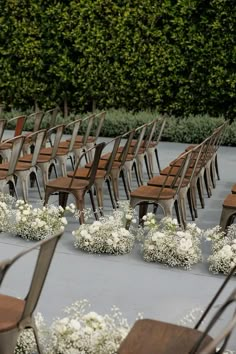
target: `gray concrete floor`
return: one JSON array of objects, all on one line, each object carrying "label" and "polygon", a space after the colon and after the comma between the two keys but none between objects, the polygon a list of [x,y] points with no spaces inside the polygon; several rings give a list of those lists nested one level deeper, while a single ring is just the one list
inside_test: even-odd
[{"label": "gray concrete floor", "polygon": [[[204,309],[224,279],[224,275],[214,275],[208,271],[207,258],[211,249],[207,243],[203,242],[204,259],[202,263],[195,266],[189,271],[176,268],[172,269],[161,264],[147,263],[143,261],[140,246],[137,244],[131,254],[122,256],[96,255],[88,254],[74,248],[72,230],[78,228],[79,224],[73,217],[69,217],[65,232],[57,248],[43,291],[37,308],[49,322],[55,317],[62,315],[62,309],[80,299],[88,299],[92,306],[93,310],[103,314],[109,312],[112,305],[118,306],[131,325],[135,320],[137,315],[140,311],[147,318],[152,318],[176,323],[194,308],[199,307]],[[202,228],[213,227],[219,223],[223,199],[230,191],[232,184],[235,183],[236,148],[226,147],[220,147],[218,154],[221,177],[210,199],[205,195],[206,209],[198,209],[200,215],[196,221],[197,225]],[[20,261],[15,268],[10,270],[2,286],[2,291],[20,297],[25,294],[26,285],[32,271],[35,254],[31,254]],[[0,237],[0,260],[13,256],[33,243],[2,233]],[[160,160],[163,168],[174,158],[186,148],[184,144],[161,142],[159,148]],[[34,203],[38,202],[38,195],[36,189],[31,189],[30,193],[29,202]],[[106,191],[105,194],[105,213],[111,212],[111,206]],[[228,286],[227,295],[235,286],[235,277]],[[230,349],[236,349],[236,341],[235,336],[230,345]],[[125,194],[121,185],[121,199],[125,199]],[[57,203],[56,198],[53,202]],[[222,298],[218,303],[222,302]]]}]

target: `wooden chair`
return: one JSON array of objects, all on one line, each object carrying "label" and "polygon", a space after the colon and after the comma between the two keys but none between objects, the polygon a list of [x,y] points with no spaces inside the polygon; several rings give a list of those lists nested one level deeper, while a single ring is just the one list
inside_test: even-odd
[{"label": "wooden chair", "polygon": [[[101,159],[99,162],[97,171],[95,176],[94,185],[96,192],[97,200],[100,213],[103,215],[104,202],[103,204],[104,195],[103,191],[105,182],[107,183],[108,189],[113,209],[115,209],[116,205],[111,188],[111,179],[112,181],[111,172],[113,167],[114,169],[116,165],[120,163],[114,161],[121,141],[121,136],[119,136],[107,143],[106,146],[107,147],[113,143],[112,151],[109,157],[102,166],[103,168],[99,168],[99,164],[101,166]],[[75,176],[73,171],[67,174],[69,177],[73,177],[73,174],[76,178],[88,180],[90,178],[88,174],[91,167],[91,162],[84,167],[79,167],[76,171]]]},{"label": "wooden chair", "polygon": [[[121,344],[117,354],[197,354],[212,354],[214,353],[223,354],[231,334],[236,325],[236,313],[235,309],[231,309],[232,318],[218,336],[214,339],[209,335],[209,331],[213,328],[217,321],[226,309],[232,304],[235,308],[236,300],[236,288],[232,293],[218,310],[209,323],[204,331],[199,330],[200,326],[206,318],[207,315],[221,294],[229,280],[236,271],[236,267],[234,267],[224,281],[220,288],[207,307],[205,311],[193,329],[182,326],[149,319],[138,320],[131,329],[127,336]],[[220,348],[217,347],[221,344]]]},{"label": "wooden chair", "polygon": [[[45,112],[43,116],[42,123],[41,121],[42,126],[49,130],[58,125],[57,123],[57,119],[58,115],[61,111],[59,107],[57,105],[57,107],[50,109],[46,111]],[[51,138],[52,137],[48,135],[48,141],[51,147],[53,146],[53,142]]]},{"label": "wooden chair", "polygon": [[84,212],[85,200],[84,202],[86,192],[88,192],[90,196],[91,201],[93,210],[96,218],[98,217],[94,202],[93,193],[91,189],[94,184],[97,169],[101,153],[106,143],[100,143],[91,149],[95,149],[94,159],[92,164],[88,172],[89,179],[80,179],[76,178],[76,171],[82,159],[84,159],[88,151],[83,154],[78,161],[76,168],[72,177],[59,177],[46,183],[45,196],[45,204],[47,204],[50,196],[54,193],[59,193],[59,204],[64,208],[65,208],[69,194],[73,194],[76,204],[77,208],[80,212],[80,224],[84,223],[84,217],[83,210]]},{"label": "wooden chair", "polygon": [[[176,184],[176,181],[178,181],[178,187],[175,189],[168,187],[167,183],[170,176],[171,176],[172,170],[176,168],[174,163],[170,167],[169,172],[165,177],[162,186],[158,187],[150,185],[142,186],[131,192],[130,197],[130,207],[134,208],[139,204],[139,215],[140,221],[147,211],[148,204],[159,205],[164,210],[164,215],[172,217],[172,210],[175,206],[176,215],[179,223],[184,228],[185,224],[181,214],[181,206],[179,197],[179,193],[180,189],[184,187],[184,181],[186,173],[188,169],[191,155],[191,151],[182,155],[181,164],[178,168],[171,186]],[[179,160],[177,160],[177,161],[179,165]]]},{"label": "wooden chair", "polygon": [[10,139],[6,140],[0,144],[0,150],[5,144],[7,145],[11,144],[11,154],[9,159],[9,163],[4,163],[0,164],[0,191],[3,192],[5,187],[7,183],[10,183],[12,188],[12,193],[13,191],[15,195],[18,199],[18,196],[16,188],[14,175],[17,163],[19,159],[20,154],[21,152],[25,138],[26,137],[21,135]]},{"label": "wooden chair", "polygon": [[[236,216],[236,194],[234,193],[232,194],[228,194],[224,200],[222,207],[222,210],[220,220],[220,225],[223,231],[227,232],[227,228],[233,223]],[[234,192],[234,188],[233,186],[233,190]]]},{"label": "wooden chair", "polygon": [[[8,120],[7,123],[4,124],[4,128],[5,128],[10,124],[11,126],[12,122],[15,124],[15,128],[13,137],[16,137],[22,134],[25,122],[27,117],[23,115],[21,116],[14,117]],[[6,162],[9,161],[11,155],[11,151],[12,147],[11,142],[6,143],[6,140],[1,140],[1,143],[5,142],[4,143],[4,144],[5,145],[1,144],[0,154],[1,158],[2,158],[2,162]],[[0,138],[4,137],[3,136],[4,131],[2,131],[2,137]]]},{"label": "wooden chair", "polygon": [[[49,178],[49,171],[51,166],[53,165],[56,172],[55,160],[58,147],[59,144],[64,130],[65,125],[58,125],[48,130],[47,132],[44,140],[43,145],[45,145],[49,138],[50,137],[54,136],[53,145],[52,152],[51,150],[51,155],[44,155],[40,153],[39,154],[38,156],[36,165],[41,170],[43,179],[43,183],[44,189]],[[19,158],[19,162],[26,162],[28,163],[32,161],[33,155],[34,154],[28,154]]]},{"label": "wooden chair", "polygon": [[[58,162],[60,166],[63,177],[67,175],[67,171],[66,164],[68,158],[70,158],[73,170],[74,168],[74,157],[73,150],[78,132],[81,125],[81,119],[78,119],[72,122],[71,122],[65,126],[65,130],[68,129],[73,129],[70,141],[60,141],[58,145],[58,148],[56,152],[55,158]],[[46,147],[40,151],[41,156],[42,155],[51,155],[53,150],[54,146],[52,147]]]},{"label": "wooden chair", "polygon": [[[57,244],[62,234],[61,233],[37,243],[36,245],[20,253],[11,259],[0,262],[0,283],[2,283],[7,271],[21,258],[27,254],[36,250],[38,250],[38,254],[32,279],[31,284],[25,299],[9,296],[4,294],[0,294],[0,354],[13,354],[17,343],[17,339],[22,330],[32,327],[36,342],[38,353],[42,354],[43,352],[39,340],[36,326],[33,314],[38,302],[55,250]],[[17,275],[20,277],[21,273]]]},{"label": "wooden chair", "polygon": [[[127,199],[129,199],[130,191],[130,186],[128,180],[127,170],[125,166],[125,165],[130,148],[131,143],[133,139],[135,133],[134,129],[122,135],[122,138],[126,138],[126,141],[124,147],[123,145],[120,153],[119,151],[116,155],[114,162],[111,167],[110,174],[114,196],[117,204],[117,207],[120,198],[119,189],[119,177],[123,178],[122,179]],[[111,157],[111,153],[107,153],[103,155],[102,155],[98,165],[98,169],[101,170],[105,171],[106,170],[107,162],[110,158]],[[89,164],[85,165],[89,167]],[[119,150],[121,148],[118,148],[118,152]]]}]

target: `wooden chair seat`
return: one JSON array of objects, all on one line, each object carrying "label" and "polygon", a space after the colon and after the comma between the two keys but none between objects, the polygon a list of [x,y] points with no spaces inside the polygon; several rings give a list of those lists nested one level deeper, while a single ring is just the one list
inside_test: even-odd
[{"label": "wooden chair seat", "polygon": [[232,194],[236,194],[236,184],[233,185],[231,190]]},{"label": "wooden chair seat", "polygon": [[[100,170],[106,169],[107,163],[107,161],[105,160],[99,160],[98,169],[102,169]],[[122,163],[118,161],[114,161],[112,165],[113,168],[119,168],[121,164]],[[85,165],[86,168],[90,168],[92,164],[93,163],[89,163]]]},{"label": "wooden chair seat", "polygon": [[236,210],[236,195],[232,194],[228,194],[225,199],[223,203],[223,207],[226,208],[235,208],[235,212]]},{"label": "wooden chair seat", "polygon": [[[51,156],[49,155],[41,155],[41,154],[38,156],[37,163],[43,163],[51,160]],[[32,156],[34,155],[31,154],[27,154],[19,158],[19,162],[30,162],[32,160]]]},{"label": "wooden chair seat", "polygon": [[[176,176],[178,174],[179,168],[177,167],[173,167],[169,166],[167,167],[160,171],[162,172],[159,174],[164,175],[168,175],[170,173],[171,176]],[[186,170],[185,178],[191,177],[192,173],[192,168],[188,168],[187,172]],[[195,174],[197,174],[201,171],[197,168],[195,172]]]},{"label": "wooden chair seat", "polygon": [[[202,335],[202,332],[198,331],[198,330],[176,325],[154,320],[146,319],[136,321],[136,322],[122,343],[118,351],[118,354],[188,354],[194,345]],[[208,335],[207,335],[201,347],[202,348],[214,340]]]},{"label": "wooden chair seat", "polygon": [[[75,142],[78,143],[82,143],[84,138],[84,136],[77,136]],[[90,143],[91,143],[95,141],[95,137],[91,136],[89,136],[87,142]],[[65,141],[70,142],[71,139],[68,139]]]},{"label": "wooden chair seat", "polygon": [[25,304],[25,301],[14,297],[1,294],[0,295],[0,332],[7,331],[12,329],[16,327],[22,316]]},{"label": "wooden chair seat", "polygon": [[[15,173],[17,171],[21,171],[28,170],[30,165],[30,161],[29,163],[25,162],[17,162],[15,169]],[[7,163],[3,164],[0,164],[0,170],[8,170],[9,168],[9,164]]]},{"label": "wooden chair seat", "polygon": [[0,144],[0,150],[7,150],[12,148],[12,143],[4,143]]},{"label": "wooden chair seat", "polygon": [[[88,168],[78,168],[76,171],[75,175],[74,172],[75,171],[72,171],[68,173],[68,177],[72,177],[71,178],[74,176],[76,178],[88,178],[88,174],[89,172]],[[106,171],[104,170],[98,169],[96,172],[96,174],[95,178],[104,178],[106,175]]]},{"label": "wooden chair seat", "polygon": [[[51,155],[52,153],[52,148],[48,147],[49,148],[44,148],[40,150],[40,155]],[[66,154],[67,153],[67,149],[65,148],[60,148],[60,147],[57,149],[56,156],[60,156],[60,155],[62,156]]]},{"label": "wooden chair seat", "polygon": [[[180,178],[178,178],[176,182],[175,181],[175,177],[173,176],[169,176],[168,175],[167,180],[165,175],[160,175],[154,177],[147,182],[148,185],[153,186],[162,186],[165,182],[165,186],[168,188],[172,187],[174,182],[176,183],[175,184],[174,187],[177,187],[180,180]],[[185,178],[182,182],[182,187],[186,187],[189,183],[189,180]]]},{"label": "wooden chair seat", "polygon": [[56,190],[57,189],[63,190],[78,189],[82,189],[86,188],[89,184],[89,181],[85,180],[74,179],[70,187],[71,179],[70,177],[59,177],[47,183],[47,188],[52,188]]},{"label": "wooden chair seat", "polygon": [[227,232],[227,227],[232,224],[235,218],[236,214],[236,194],[228,194],[225,199],[222,206],[222,211],[220,221],[220,225],[223,231]]},{"label": "wooden chair seat", "polygon": [[[143,198],[144,200],[148,199],[153,200],[155,201],[160,192],[161,188],[160,187],[148,186],[143,186],[143,185],[132,191],[131,194],[130,194],[132,198]],[[159,197],[160,200],[165,200],[174,198],[176,191],[172,189],[168,188],[163,188]]]}]

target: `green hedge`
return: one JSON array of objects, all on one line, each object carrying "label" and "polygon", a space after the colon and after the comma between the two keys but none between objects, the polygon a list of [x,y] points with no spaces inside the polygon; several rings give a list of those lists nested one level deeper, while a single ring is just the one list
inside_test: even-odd
[{"label": "green hedge", "polygon": [[[167,117],[167,121],[162,136],[162,141],[166,141],[184,143],[199,143],[212,133],[214,129],[224,122],[224,117],[211,117],[207,115],[191,116],[181,119],[173,116]],[[114,137],[118,135],[123,134],[133,128],[136,128],[141,125],[156,118],[163,116],[156,112],[143,111],[136,113],[128,112],[124,110],[117,110],[113,109],[107,111],[103,127],[101,132],[101,136],[108,137]],[[227,127],[222,143],[223,145],[236,146],[236,122],[234,122]],[[65,119],[62,114],[58,114],[57,123],[61,123],[66,124],[79,117],[84,118],[92,113],[84,113],[82,114],[71,114]],[[28,111],[26,112],[13,110],[11,113],[3,113],[1,118],[9,119],[15,116],[19,116],[21,114],[29,114],[33,112]],[[33,127],[33,120],[29,121],[26,121],[25,130],[31,130]],[[80,134],[83,134],[87,128],[83,124],[80,130]],[[14,125],[8,125],[8,129],[14,129]],[[46,128],[46,122],[43,121],[42,128]],[[66,133],[71,133],[71,131],[67,129]]]},{"label": "green hedge", "polygon": [[224,116],[233,119],[236,111],[235,93],[236,89],[236,33],[235,0],[180,0],[176,1],[170,0],[155,1],[151,0],[59,0],[55,1],[35,0],[10,0],[0,2],[0,102],[23,108],[31,106],[36,102],[43,108],[57,104],[85,111],[92,108],[92,102],[97,104],[97,109],[118,108],[136,111],[151,109],[177,116],[187,116],[207,113],[212,116]]}]

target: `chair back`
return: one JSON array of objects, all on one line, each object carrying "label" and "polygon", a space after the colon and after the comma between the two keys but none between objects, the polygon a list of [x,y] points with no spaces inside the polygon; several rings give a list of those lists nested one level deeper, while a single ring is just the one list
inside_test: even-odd
[{"label": "chair back", "polygon": [[82,141],[82,145],[85,146],[86,146],[88,139],[92,129],[93,123],[94,125],[94,120],[96,115],[94,114],[91,115],[87,117],[82,120],[82,125],[87,125],[86,130],[83,136]]},{"label": "chair back", "polygon": [[11,145],[11,156],[10,156],[7,174],[8,177],[14,173],[16,166],[17,163],[21,153],[25,138],[26,137],[22,135],[12,138],[8,139],[1,143],[0,150],[6,143],[6,145],[10,143]]},{"label": "chair back", "polygon": [[6,119],[0,119],[0,141],[1,141],[3,136],[7,121]]},{"label": "chair back", "polygon": [[27,119],[27,123],[30,119],[30,121],[33,121],[33,127],[32,131],[35,132],[39,130],[41,126],[42,118],[43,120],[44,113],[43,111],[39,111],[34,113],[33,113],[28,116]]},{"label": "chair back", "polygon": [[65,126],[65,129],[73,127],[73,131],[72,132],[70,141],[68,149],[69,152],[71,152],[75,143],[77,135],[78,135],[78,132],[81,125],[82,119],[80,118],[76,120],[72,122],[71,122]]},{"label": "chair back", "polygon": [[26,141],[34,141],[34,147],[31,162],[31,166],[35,166],[37,162],[38,156],[42,147],[43,143],[45,139],[46,133],[46,129],[42,129],[42,130],[37,131],[27,135]]},{"label": "chair back", "polygon": [[106,146],[112,144],[110,143],[114,143],[113,146],[111,153],[108,159],[105,168],[107,176],[108,175],[109,175],[112,169],[113,164],[115,160],[116,156],[118,152],[118,148],[119,148],[122,136],[119,136],[114,139],[110,141],[106,144]]},{"label": "chair back", "polygon": [[31,317],[36,307],[44,284],[57,244],[63,233],[61,232],[45,240],[39,242],[34,246],[20,253],[10,260],[4,261],[0,263],[0,284],[1,284],[8,269],[19,259],[30,252],[38,249],[38,255],[29,290],[25,298],[25,305],[23,313],[19,322],[26,321]]},{"label": "chair back", "polygon": [[146,137],[144,141],[143,147],[146,149],[144,150],[148,149],[153,139],[154,134],[156,130],[157,124],[159,120],[160,119],[156,119],[152,121],[153,122],[148,123],[146,133]]},{"label": "chair back", "polygon": [[16,124],[14,133],[14,137],[18,136],[22,134],[25,122],[27,118],[25,115],[20,116],[14,117],[8,120],[7,124],[10,123],[11,125],[11,122],[15,122],[16,120]]},{"label": "chair back", "polygon": [[87,187],[87,190],[89,190],[94,183],[98,166],[102,151],[106,144],[104,142],[99,144],[85,151],[80,157],[75,167],[74,173],[71,179],[69,186],[69,188],[72,186],[74,178],[75,180],[76,178],[76,171],[78,168],[83,158],[86,160],[86,155],[90,153],[93,149],[95,151],[94,156],[93,162],[92,162],[88,172],[87,176],[89,179],[89,183]]},{"label": "chair back", "polygon": [[130,131],[129,132],[122,135],[122,138],[126,138],[128,135],[128,137],[120,155],[119,156],[118,161],[121,162],[121,166],[123,166],[124,165],[128,154],[131,146],[131,144],[135,134],[135,129],[134,129]]},{"label": "chair back", "polygon": [[[193,347],[189,354],[201,353],[202,354],[210,354],[214,353],[223,354],[230,337],[233,330],[236,326],[236,288],[223,304],[217,311],[209,323],[197,342]],[[228,323],[224,329],[220,331],[220,334],[211,342],[204,348],[199,351],[202,344],[209,332],[220,318],[225,311],[230,305],[234,305],[234,308],[230,311],[233,315],[232,319]],[[219,344],[221,344],[220,348],[216,349]]]},{"label": "chair back", "polygon": [[44,114],[43,119],[43,121],[46,120],[46,129],[50,129],[56,126],[57,118],[58,115],[60,111],[60,109],[58,106],[54,108],[46,111]]},{"label": "chair back", "polygon": [[156,143],[156,145],[158,145],[161,139],[161,137],[165,127],[167,119],[167,117],[162,117],[164,118],[158,119],[158,122],[162,122],[159,130],[158,128],[155,135],[154,133],[154,140]]},{"label": "chair back", "polygon": [[149,123],[147,123],[135,129],[135,133],[137,134],[138,132],[138,137],[134,146],[132,149],[132,152],[133,158],[136,158],[137,155],[142,143],[148,124]]},{"label": "chair back", "polygon": [[98,138],[99,138],[102,127],[106,116],[106,111],[102,111],[104,112],[101,112],[95,115],[96,129],[94,136],[96,142]]},{"label": "chair back", "polygon": [[50,137],[50,140],[53,134],[54,136],[54,138],[52,144],[51,159],[53,159],[57,156],[56,155],[58,148],[60,142],[62,137],[65,126],[66,125],[60,124],[62,125],[58,125],[48,130],[45,137],[43,144],[44,146]]}]

